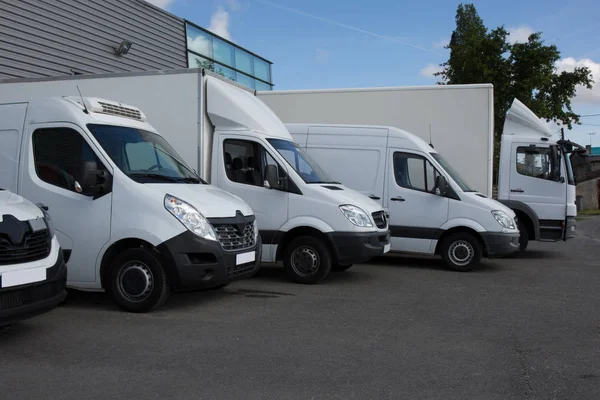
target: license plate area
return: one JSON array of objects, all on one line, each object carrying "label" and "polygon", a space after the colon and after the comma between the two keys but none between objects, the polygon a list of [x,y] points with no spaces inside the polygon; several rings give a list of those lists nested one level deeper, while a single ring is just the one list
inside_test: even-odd
[{"label": "license plate area", "polygon": [[32,268],[20,270],[6,272],[2,273],[2,282],[1,287],[4,288],[27,284],[37,282],[44,281],[46,278],[46,267],[41,267],[39,268]]},{"label": "license plate area", "polygon": [[256,253],[257,252],[253,251],[252,252],[248,252],[239,254],[236,255],[236,265],[244,264],[252,262],[256,260]]}]

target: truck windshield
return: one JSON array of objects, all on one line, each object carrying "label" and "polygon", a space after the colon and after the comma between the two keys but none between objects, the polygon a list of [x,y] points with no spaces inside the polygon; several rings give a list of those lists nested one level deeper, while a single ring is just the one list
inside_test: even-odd
[{"label": "truck windshield", "polygon": [[157,134],[136,128],[110,125],[88,124],[87,127],[99,143],[108,154],[119,169],[135,181],[142,183],[205,183],[179,156],[166,140]]},{"label": "truck windshield", "polygon": [[277,151],[301,177],[305,182],[311,184],[324,183],[339,184],[339,182],[331,181],[325,172],[310,158],[308,154],[295,143],[290,141],[279,139],[268,139],[269,142]]},{"label": "truck windshield", "polygon": [[438,153],[430,153],[431,155],[441,166],[450,176],[464,192],[475,192],[459,175],[442,156]]}]

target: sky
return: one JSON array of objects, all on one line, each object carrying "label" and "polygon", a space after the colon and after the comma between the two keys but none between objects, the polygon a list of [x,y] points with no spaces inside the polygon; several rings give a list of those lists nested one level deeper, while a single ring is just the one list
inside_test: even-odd
[{"label": "sky", "polygon": [[[272,61],[274,90],[433,85],[439,80],[431,74],[440,69],[439,64],[448,59],[449,51],[444,49],[455,26],[455,15],[459,1],[437,0],[406,2],[388,0],[236,0],[147,0],[176,15],[194,22]],[[531,32],[541,32],[546,44],[556,44],[562,55],[556,66],[558,71],[571,70],[576,66],[584,65],[590,68],[598,83],[593,90],[579,89],[573,103],[575,112],[583,115],[600,114],[600,5],[597,0],[528,0],[482,1],[474,0],[475,5],[486,26],[491,29],[503,25],[511,34],[509,39],[513,41],[525,41]],[[566,132],[566,137],[582,145],[590,144],[590,137],[594,146],[600,146],[600,116],[581,118],[582,125]],[[552,124],[553,132],[560,128]]]}]

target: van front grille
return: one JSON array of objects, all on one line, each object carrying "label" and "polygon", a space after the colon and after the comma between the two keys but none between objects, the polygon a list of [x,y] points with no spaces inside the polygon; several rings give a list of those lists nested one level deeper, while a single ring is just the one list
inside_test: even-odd
[{"label": "van front grille", "polygon": [[386,216],[384,212],[385,211],[379,211],[371,214],[373,215],[372,216],[374,221],[376,225],[379,229],[383,229],[387,228],[387,224],[388,224]]},{"label": "van front grille", "polygon": [[48,229],[38,231],[25,233],[23,240],[20,244],[13,244],[9,238],[0,235],[0,265],[25,263],[43,259],[49,256],[51,248],[51,240]]},{"label": "van front grille", "polygon": [[224,250],[230,251],[247,249],[252,247],[256,244],[255,237],[254,226],[253,222],[246,223],[241,234],[236,225],[214,225],[214,229],[217,235],[219,241]]},{"label": "van front grille", "polygon": [[20,288],[13,290],[7,290],[0,292],[0,310],[7,310],[21,307],[37,303],[54,297],[65,290],[65,280],[56,280],[58,281],[43,283],[36,285]]}]

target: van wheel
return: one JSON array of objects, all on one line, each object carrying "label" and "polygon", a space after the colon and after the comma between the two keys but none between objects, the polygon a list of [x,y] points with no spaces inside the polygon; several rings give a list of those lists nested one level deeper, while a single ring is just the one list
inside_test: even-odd
[{"label": "van wheel", "polygon": [[167,276],[160,260],[152,251],[144,248],[133,248],[121,252],[111,263],[109,272],[108,291],[114,302],[122,309],[131,312],[146,312],[163,305],[170,295],[170,289]]},{"label": "van wheel", "polygon": [[461,232],[452,234],[444,239],[441,246],[441,256],[448,267],[453,270],[463,272],[471,271],[480,261],[482,256],[482,250],[481,245],[477,239],[472,234]]},{"label": "van wheel", "polygon": [[526,226],[525,225],[522,221],[518,221],[518,228],[520,232],[519,244],[520,244],[519,250],[518,253],[522,255],[525,251],[528,245],[529,239],[529,233]]},{"label": "van wheel", "polygon": [[345,264],[334,263],[332,266],[331,270],[337,272],[343,272],[349,269],[354,265],[352,264]]},{"label": "van wheel", "polygon": [[316,284],[328,275],[332,266],[331,254],[326,245],[320,240],[311,236],[302,236],[295,239],[287,245],[284,251],[283,260],[284,267],[287,277],[295,282],[305,284]]}]

